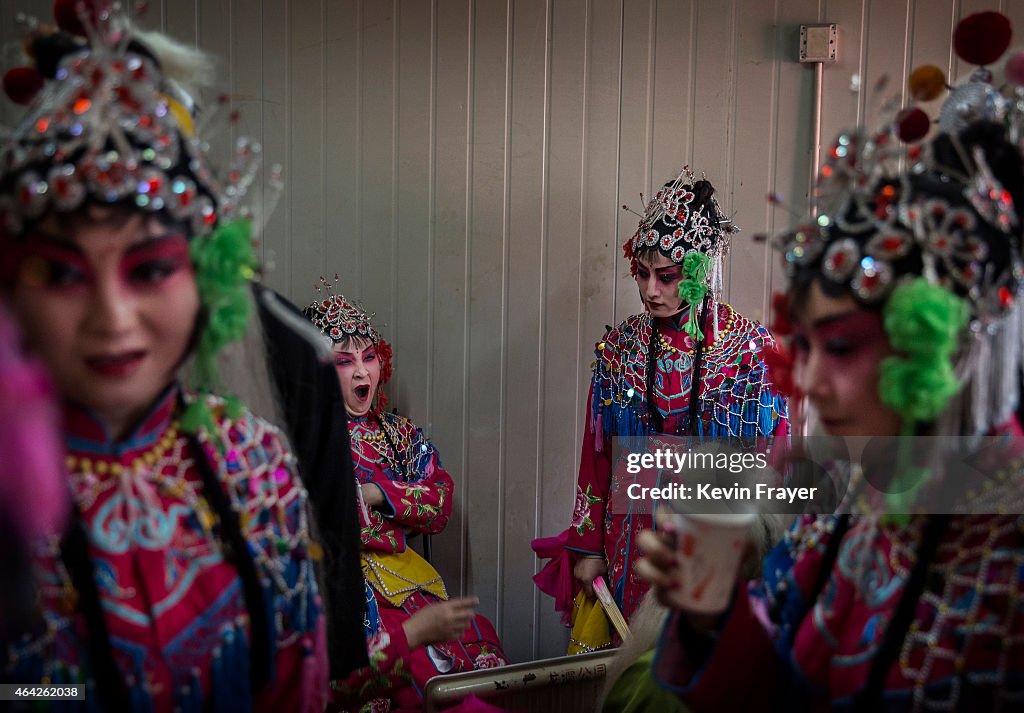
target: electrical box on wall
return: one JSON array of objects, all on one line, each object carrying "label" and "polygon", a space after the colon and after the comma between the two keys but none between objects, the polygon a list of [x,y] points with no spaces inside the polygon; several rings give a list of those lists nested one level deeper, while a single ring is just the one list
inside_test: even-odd
[{"label": "electrical box on wall", "polygon": [[835,62],[837,58],[837,24],[805,25],[800,25],[800,40],[799,61],[803,63],[828,63]]}]

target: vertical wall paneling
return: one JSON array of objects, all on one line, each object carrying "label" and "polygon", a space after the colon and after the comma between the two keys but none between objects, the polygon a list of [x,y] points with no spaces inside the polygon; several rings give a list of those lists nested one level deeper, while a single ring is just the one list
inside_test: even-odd
[{"label": "vertical wall paneling", "polygon": [[[830,0],[825,7],[821,22],[835,22],[838,26],[838,41],[837,62],[823,66],[823,109],[821,129],[822,156],[830,147],[830,142],[840,132],[857,126],[864,116],[864,103],[861,98],[870,92],[856,92],[851,89],[855,76],[862,87],[870,87],[879,79],[872,69],[865,73],[865,58],[867,42],[866,29],[868,14],[866,3],[855,3]],[[893,76],[889,87],[898,89],[901,78]],[[918,3],[918,5],[930,5],[933,3]],[[945,41],[948,47],[949,41],[948,36]]]},{"label": "vertical wall paneling", "polygon": [[499,543],[499,629],[507,644],[515,650],[527,650],[533,645],[530,618],[522,616],[522,602],[532,600],[532,579],[522,575],[532,572],[534,557],[527,544],[534,535],[540,431],[544,426],[539,385],[542,379],[542,356],[545,349],[542,308],[545,271],[541,261],[545,246],[547,155],[547,128],[549,124],[549,79],[550,2],[517,2],[513,3],[509,72],[510,95],[508,143],[507,244],[507,353],[505,373],[504,480],[499,485],[503,491],[503,523]]},{"label": "vertical wall paneling", "polygon": [[[395,64],[394,4],[375,0],[360,0],[358,16],[361,54],[359,59],[361,126],[359,138],[359,177],[358,194],[360,220],[355,238],[359,243],[359,288],[357,298],[371,311],[376,313],[378,322],[391,341],[401,342],[401,336],[394,333],[394,304],[399,297],[392,293],[394,279],[396,232],[394,214],[396,179],[394,175],[397,123],[398,97],[395,90],[400,81]],[[394,399],[400,402],[403,383],[401,377],[389,387]]]},{"label": "vertical wall paneling", "polygon": [[354,298],[361,297],[361,244],[359,222],[360,197],[359,192],[360,142],[360,39],[362,34],[360,25],[359,0],[329,0],[324,3],[322,70],[324,91],[322,128],[324,139],[319,148],[323,157],[322,166],[324,173],[322,217],[324,227],[323,264],[318,270],[298,277],[292,294],[297,300],[305,302],[315,295],[313,284],[321,274],[331,280],[336,273],[343,293]]},{"label": "vertical wall paneling", "polygon": [[200,13],[199,8],[199,0],[188,1],[170,0],[161,0],[161,6],[160,19],[161,29],[177,39],[191,45],[196,45],[199,41]]},{"label": "vertical wall paneling", "polygon": [[[540,313],[543,349],[539,385],[540,413],[537,432],[540,451],[536,475],[535,516],[530,519],[531,537],[552,535],[567,526],[565,498],[552,498],[553,493],[569,493],[574,487],[577,457],[576,438],[579,389],[587,374],[585,362],[581,364],[579,336],[580,232],[580,206],[583,193],[581,167],[584,156],[584,140],[580,129],[584,121],[588,7],[586,0],[550,2],[550,29],[547,40],[549,55],[547,77],[548,120],[545,129],[545,154],[547,165],[542,196],[544,249],[540,256],[543,272]],[[558,650],[565,646],[565,632],[551,605],[551,599],[533,589],[532,650]],[[530,580],[522,575],[519,579],[529,585]]]},{"label": "vertical wall paneling", "polygon": [[[432,369],[429,374],[431,434],[456,485],[453,514],[445,533],[434,539],[435,566],[445,578],[450,591],[465,592],[463,549],[466,517],[465,508],[468,478],[490,478],[488,470],[472,472],[466,467],[468,370],[466,317],[469,306],[467,286],[468,202],[470,177],[466,169],[470,143],[467,133],[471,114],[467,102],[467,85],[470,75],[469,41],[471,24],[466,0],[437,0],[433,7],[434,37],[433,100],[434,150],[432,222],[433,241],[433,302],[427,306],[431,311],[434,328]],[[489,612],[493,615],[493,602],[486,602]]]},{"label": "vertical wall paneling", "polygon": [[498,582],[501,535],[502,482],[505,468],[501,427],[504,422],[505,331],[503,306],[507,298],[507,255],[505,241],[507,102],[507,61],[509,53],[511,3],[473,2],[471,93],[472,103],[471,162],[469,168],[472,175],[469,230],[469,308],[468,335],[469,382],[467,386],[469,417],[464,508],[466,527],[467,591],[480,597],[486,609],[498,614],[500,608]]},{"label": "vertical wall paneling", "polygon": [[[620,3],[609,0],[589,0],[586,11],[586,56],[583,79],[582,159],[581,164],[583,194],[580,201],[579,263],[581,272],[579,298],[578,357],[582,365],[580,382],[574,395],[580,414],[576,438],[579,448],[588,419],[585,401],[588,387],[587,366],[592,362],[594,346],[614,317],[616,275],[624,270],[617,226],[623,202],[633,205],[636,186],[628,186],[621,192],[618,178],[621,74],[622,41],[621,37],[622,9]],[[568,491],[562,495],[567,509],[571,502]],[[568,509],[561,522],[565,522],[569,515]]]},{"label": "vertical wall paneling", "polygon": [[291,271],[291,220],[296,192],[301,190],[301,176],[297,176],[291,154],[292,140],[291,80],[293,75],[290,62],[281,60],[292,55],[288,3],[266,0],[262,0],[259,9],[259,20],[262,29],[258,69],[261,79],[262,100],[260,110],[263,133],[259,138],[263,146],[264,158],[268,163],[279,163],[283,166],[284,190],[264,229],[261,247],[268,283],[302,306],[307,305],[312,297],[312,284],[321,273],[298,277],[295,283],[288,282]]},{"label": "vertical wall paneling", "polygon": [[[868,0],[868,15],[864,37],[866,51],[862,72],[866,90],[867,111],[864,120],[868,122],[880,120],[882,103],[896,95],[902,103],[907,93],[906,80],[910,73],[909,58],[911,31],[908,20],[911,0]],[[878,77],[888,76],[889,82],[879,95],[873,95],[872,88]]]},{"label": "vertical wall paneling", "polygon": [[[208,107],[222,91],[241,118],[213,141],[215,158],[224,159],[234,135],[252,135],[262,143],[266,164],[283,163],[286,187],[260,245],[270,282],[300,305],[310,301],[318,276],[339,274],[342,290],[371,310],[396,350],[391,402],[428,431],[457,483],[449,529],[434,539],[434,561],[453,594],[476,594],[517,661],[564,651],[566,635],[549,598],[535,592],[530,577],[538,568],[528,541],[563,530],[571,517],[593,348],[606,326],[641,307],[620,248],[638,221],[620,205],[642,210],[639,194],[650,195],[685,162],[708,175],[743,232],[735,235],[726,274],[727,298],[744,313],[765,320],[769,291],[782,285],[776,256],[752,235],[780,230],[793,221],[788,211],[767,204],[766,193],[779,191],[792,210],[805,211],[809,188],[814,67],[797,63],[800,23],[837,22],[840,59],[824,68],[822,146],[843,128],[878,121],[881,99],[869,91],[882,74],[891,78],[884,96],[906,99],[906,74],[924,62],[946,67],[954,80],[968,71],[950,50],[951,30],[963,15],[1001,8],[1024,38],[1024,1],[1003,0],[315,0],[156,0],[142,21],[216,55],[220,82],[203,100]],[[19,62],[19,10],[48,19],[51,3],[40,0],[0,0],[0,30],[5,66]],[[10,123],[22,113],[5,102],[1,116]],[[855,74],[864,88],[850,91]],[[940,101],[925,106],[934,117]]]},{"label": "vertical wall paneling", "polygon": [[396,384],[395,396],[407,413],[425,428],[430,426],[427,398],[431,370],[430,297],[429,285],[432,278],[432,154],[434,143],[431,133],[432,83],[432,2],[397,3],[395,7],[397,100],[396,149],[393,159],[397,168],[395,178],[395,261],[392,291],[395,300],[394,319],[387,333],[395,346],[395,365],[402,375],[401,382]]},{"label": "vertical wall paneling", "polygon": [[[781,193],[790,210],[802,213],[807,209],[810,164],[814,74],[813,65],[803,65],[798,62],[799,25],[818,23],[821,19],[817,0],[778,0],[773,33],[776,80],[777,101],[775,105],[776,130],[772,149],[775,158],[771,182],[766,190]],[[786,228],[792,219],[786,212],[776,210],[773,214],[776,223],[769,227],[772,231]],[[773,290],[781,288],[781,278],[776,270],[771,274]],[[751,232],[758,229],[756,225],[742,226]],[[744,279],[734,273],[733,280]]]},{"label": "vertical wall paneling", "polygon": [[[656,8],[657,0],[624,0],[620,33],[622,55],[619,71],[620,77],[618,146],[619,150],[617,172],[621,201],[616,202],[634,204],[633,196],[642,191],[646,196],[654,187],[648,185],[650,160],[649,118],[652,112],[654,96],[651,90],[653,70],[651,59],[652,45],[655,39],[650,19]],[[612,325],[639,310],[641,306],[635,283],[622,259],[621,249],[615,250],[615,308]],[[616,249],[636,230],[637,216],[619,209],[615,214],[617,228],[614,239]],[[598,334],[590,338],[597,340]]]},{"label": "vertical wall paneling", "polygon": [[[722,206],[742,231],[732,237],[726,271],[728,297],[736,307],[753,318],[765,319],[769,279],[749,280],[750,275],[768,274],[776,255],[765,245],[752,240],[754,233],[765,230],[770,218],[770,206],[764,196],[773,189],[773,174],[776,161],[775,146],[779,127],[776,114],[778,77],[774,64],[761,61],[762,57],[771,56],[774,47],[776,2],[772,2],[770,21],[736,7],[734,53],[735,76],[730,121],[733,127],[731,151],[729,157],[731,182],[718,181],[723,194],[731,186],[731,192],[721,196]],[[735,288],[746,282],[743,291]]]},{"label": "vertical wall paneling", "polygon": [[[692,127],[691,106],[692,68],[690,64],[692,31],[692,0],[678,2],[661,0],[656,5],[653,39],[653,68],[650,175],[645,178],[645,191],[652,191],[674,176],[682,165],[693,162],[690,138]],[[635,191],[626,193],[623,200],[636,210],[643,211]]]}]

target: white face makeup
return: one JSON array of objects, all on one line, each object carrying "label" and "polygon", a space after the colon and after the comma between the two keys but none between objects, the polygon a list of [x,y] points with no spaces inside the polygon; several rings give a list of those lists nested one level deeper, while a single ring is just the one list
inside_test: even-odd
[{"label": "white face makeup", "polygon": [[32,350],[46,363],[64,398],[93,410],[116,437],[125,433],[174,379],[193,337],[200,306],[187,238],[149,214],[109,208],[98,208],[76,215],[53,215],[43,220],[30,236],[14,280],[10,300]]},{"label": "white face makeup", "polygon": [[827,296],[815,281],[794,321],[793,345],[795,358],[794,375],[799,388],[805,393],[816,411],[824,429],[832,436],[894,436],[901,432],[901,418],[882,403],[879,391],[879,371],[882,360],[892,352],[883,324],[881,313],[868,311],[862,308],[849,296],[835,298]]},{"label": "white face makeup", "polygon": [[375,345],[368,340],[356,337],[334,345],[335,365],[346,409],[349,415],[357,417],[366,415],[372,408],[381,373],[381,366]]},{"label": "white face makeup", "polygon": [[658,251],[644,255],[637,260],[637,272],[635,277],[640,295],[646,309],[655,318],[668,318],[677,314],[683,309],[683,302],[678,293],[679,284],[682,279],[682,267]]}]

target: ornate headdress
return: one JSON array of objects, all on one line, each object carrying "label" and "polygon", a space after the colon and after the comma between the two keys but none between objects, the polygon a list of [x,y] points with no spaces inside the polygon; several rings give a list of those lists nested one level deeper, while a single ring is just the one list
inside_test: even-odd
[{"label": "ornate headdress", "polygon": [[705,297],[710,296],[709,313],[715,314],[715,305],[722,288],[722,261],[728,247],[728,237],[739,230],[722,212],[714,195],[715,188],[705,178],[697,179],[688,166],[684,166],[675,179],[665,184],[647,204],[636,231],[623,247],[624,255],[630,263],[631,274],[635,276],[637,271],[637,256],[648,250],[657,250],[683,268],[683,279],[679,286],[680,296],[690,307],[689,320],[684,329],[694,338],[703,338],[698,323]]},{"label": "ornate headdress", "polygon": [[333,344],[340,343],[352,338],[361,338],[370,342],[375,346],[381,367],[377,409],[383,409],[387,403],[386,395],[381,387],[390,381],[392,373],[392,348],[372,324],[373,315],[335,290],[340,277],[336,274],[332,283],[322,276],[315,288],[323,297],[312,302],[304,311],[306,315],[321,332]]},{"label": "ornate headdress", "polygon": [[[235,217],[248,217],[241,203],[259,168],[260,146],[246,138],[238,139],[234,160],[220,178],[208,162],[206,142],[198,135],[188,106],[192,102],[177,83],[166,77],[156,53],[142,42],[117,3],[98,3],[91,9],[79,2],[79,24],[69,26],[86,34],[82,38],[66,32],[32,31],[28,41],[38,67],[23,67],[7,72],[6,89],[21,102],[32,102],[21,122],[4,136],[0,156],[0,226],[10,236],[19,236],[27,226],[49,211],[72,212],[88,201],[105,204],[126,202],[142,210],[161,212],[184,224],[193,236],[202,236]],[[11,85],[37,87],[37,92],[26,94]],[[68,14],[58,2],[57,17]]]},{"label": "ornate headdress", "polygon": [[372,324],[373,314],[367,312],[361,307],[347,300],[344,295],[334,292],[340,276],[335,275],[334,282],[328,282],[322,275],[316,290],[324,294],[324,299],[312,302],[306,309],[306,313],[317,328],[335,344],[353,337],[360,337],[377,345],[381,340],[380,334]]},{"label": "ornate headdress", "polygon": [[675,263],[682,265],[687,254],[697,252],[717,257],[726,249],[728,236],[738,230],[722,212],[714,195],[714,187],[704,178],[698,180],[688,166],[684,166],[675,179],[665,184],[647,204],[636,231],[623,247],[625,256],[631,263],[631,271],[636,272],[636,256],[645,249],[656,248]]},{"label": "ornate headdress", "polygon": [[[247,281],[255,275],[256,261],[252,249],[250,213],[241,204],[259,169],[260,145],[240,138],[231,164],[218,176],[207,158],[208,148],[190,110],[192,100],[173,79],[165,75],[158,50],[188,53],[165,37],[147,44],[142,38],[153,35],[136,31],[118,2],[58,0],[53,11],[62,31],[33,30],[26,43],[36,66],[15,68],[4,76],[4,87],[11,99],[30,105],[25,116],[12,130],[4,131],[0,148],[0,240],[7,242],[3,274],[9,274],[18,261],[20,241],[36,221],[51,212],[72,212],[90,204],[120,204],[136,210],[158,213],[183,226],[192,238],[191,251],[205,316],[196,351],[196,385],[203,392],[218,385],[215,358],[221,347],[243,335],[248,320]],[[190,431],[211,423],[203,399],[197,399],[186,413],[182,425]]]},{"label": "ornate headdress", "polygon": [[[883,402],[902,416],[906,428],[942,417],[946,434],[982,435],[1010,418],[1017,403],[1024,355],[1024,311],[1020,303],[1024,265],[1022,261],[1020,209],[1024,190],[1019,149],[1007,141],[1005,128],[1021,122],[1011,106],[987,83],[988,71],[976,71],[965,85],[954,88],[940,115],[944,134],[922,145],[913,145],[927,133],[930,121],[920,122],[921,109],[903,110],[878,133],[843,132],[831,147],[814,193],[818,213],[776,239],[791,281],[805,285],[816,279],[827,294],[849,294],[868,308],[882,308],[886,332],[897,355],[882,361],[879,385]],[[933,99],[945,86],[944,78],[936,91],[920,92],[923,73],[918,69],[911,78],[911,91],[921,99]],[[985,57],[992,62],[1001,55],[1009,41],[991,57],[992,32],[985,32]],[[973,15],[962,22],[977,23]]]}]

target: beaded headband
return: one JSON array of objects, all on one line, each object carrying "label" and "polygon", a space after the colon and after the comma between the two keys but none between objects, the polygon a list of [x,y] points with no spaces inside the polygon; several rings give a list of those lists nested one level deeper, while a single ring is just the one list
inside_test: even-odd
[{"label": "beaded headband", "polygon": [[714,188],[704,179],[698,180],[688,166],[684,166],[675,179],[665,184],[647,204],[636,231],[623,247],[626,258],[630,260],[633,273],[636,268],[636,255],[645,249],[656,248],[675,263],[682,264],[687,254],[697,252],[715,256],[721,254],[726,246],[727,236],[739,231],[722,212],[713,194]]}]

